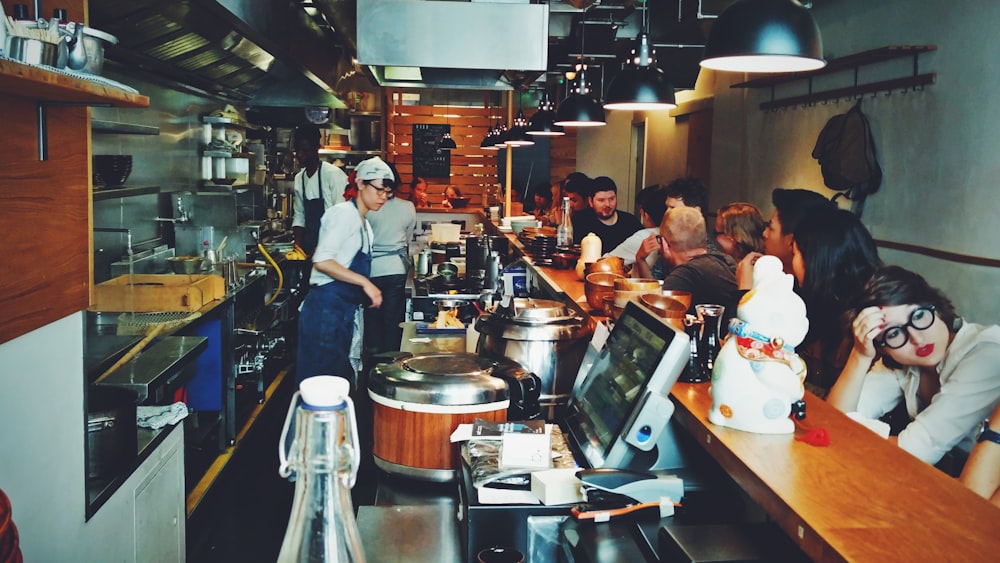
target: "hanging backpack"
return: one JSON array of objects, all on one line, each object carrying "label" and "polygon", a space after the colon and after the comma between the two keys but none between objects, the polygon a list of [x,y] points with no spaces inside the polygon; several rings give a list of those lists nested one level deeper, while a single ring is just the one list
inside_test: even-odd
[{"label": "hanging backpack", "polygon": [[861,99],[847,113],[834,116],[826,124],[820,133],[811,155],[818,160],[826,186],[840,192],[831,199],[835,201],[842,196],[857,202],[856,213],[860,215],[865,198],[879,189],[882,178],[882,171],[877,159],[875,145],[868,120],[860,110]]}]

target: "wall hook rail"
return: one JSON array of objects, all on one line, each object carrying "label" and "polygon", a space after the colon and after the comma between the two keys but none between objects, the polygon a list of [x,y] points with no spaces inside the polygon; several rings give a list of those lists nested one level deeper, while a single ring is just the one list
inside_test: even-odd
[{"label": "wall hook rail", "polygon": [[[771,91],[771,100],[760,104],[760,110],[767,110],[796,106],[809,107],[814,106],[816,102],[840,98],[862,97],[870,93],[874,98],[880,91],[888,97],[896,88],[903,92],[910,90],[923,91],[924,87],[936,82],[936,73],[928,73],[920,74],[918,60],[920,54],[936,50],[935,45],[914,45],[910,46],[888,46],[829,60],[827,66],[816,71],[769,76],[731,85],[731,88],[758,88],[769,87]],[[864,66],[906,57],[913,57],[912,75],[869,83],[859,83],[859,69]],[[846,70],[853,70],[853,86],[830,89],[817,92],[813,92],[813,81],[815,77],[829,75]],[[801,95],[776,99],[775,86],[794,82],[800,80],[808,80],[808,93]]]}]

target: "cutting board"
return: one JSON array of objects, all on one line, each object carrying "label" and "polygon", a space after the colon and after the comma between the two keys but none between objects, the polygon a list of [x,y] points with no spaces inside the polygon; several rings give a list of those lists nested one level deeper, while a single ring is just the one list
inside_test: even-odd
[{"label": "cutting board", "polygon": [[128,275],[120,276],[94,286],[94,301],[90,310],[104,312],[194,312],[214,300],[223,298],[225,294],[225,284],[223,278],[217,275],[149,274],[135,275],[131,285]]}]

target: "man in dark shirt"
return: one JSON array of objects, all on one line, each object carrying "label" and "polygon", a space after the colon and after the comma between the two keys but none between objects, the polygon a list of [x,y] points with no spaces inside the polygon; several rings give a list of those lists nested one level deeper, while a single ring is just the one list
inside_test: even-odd
[{"label": "man in dark shirt", "polygon": [[641,224],[637,217],[627,212],[617,210],[617,186],[611,178],[603,176],[591,180],[591,193],[588,199],[591,209],[589,213],[585,211],[573,216],[574,241],[578,243],[587,233],[592,232],[602,240],[602,252],[612,250],[641,228]]},{"label": "man in dark shirt", "polygon": [[663,281],[663,289],[686,291],[692,294],[690,313],[694,314],[694,306],[698,304],[717,304],[725,306],[725,319],[733,318],[740,294],[737,287],[734,268],[724,254],[708,250],[705,223],[701,213],[697,208],[680,207],[667,210],[660,225],[660,252],[672,269]]}]

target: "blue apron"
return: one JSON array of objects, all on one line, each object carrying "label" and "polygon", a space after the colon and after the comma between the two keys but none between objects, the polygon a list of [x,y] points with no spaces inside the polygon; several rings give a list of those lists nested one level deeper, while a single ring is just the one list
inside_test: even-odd
[{"label": "blue apron", "polygon": [[[360,307],[368,305],[371,301],[360,286],[336,280],[321,285],[312,287],[305,299],[300,310],[296,368],[296,384],[306,378],[318,375],[333,375],[343,377],[356,386],[356,374],[350,358],[352,339],[354,335],[355,317]],[[371,270],[371,255],[365,252],[366,228],[362,219],[362,244],[349,265],[349,270],[369,278]]]},{"label": "blue apron", "polygon": [[322,176],[322,161],[317,168],[318,189],[319,197],[312,199],[307,198],[306,193],[306,178],[307,174],[304,170],[301,175],[303,199],[304,205],[305,221],[302,245],[302,248],[309,256],[315,251],[318,241],[321,220],[326,208],[323,195]]}]

